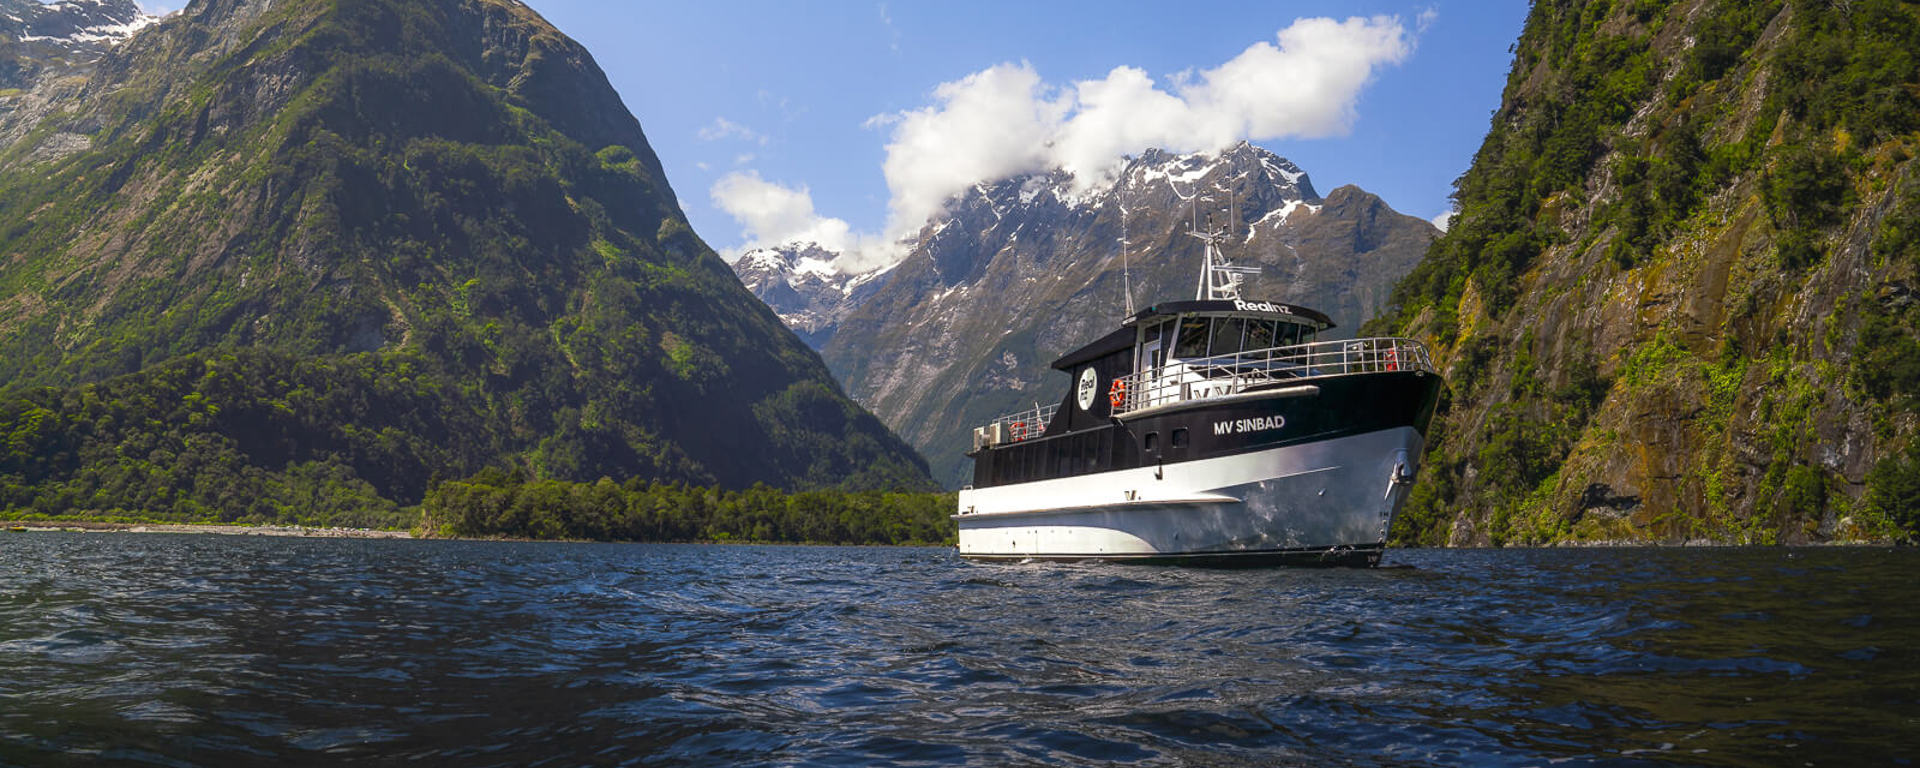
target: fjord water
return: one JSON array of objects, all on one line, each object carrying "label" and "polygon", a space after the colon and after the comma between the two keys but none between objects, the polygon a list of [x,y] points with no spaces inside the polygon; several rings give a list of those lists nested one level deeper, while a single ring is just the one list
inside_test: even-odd
[{"label": "fjord water", "polygon": [[1201,570],[1085,564],[969,565],[944,549],[619,545],[291,539],[222,536],[24,533],[0,537],[0,764],[232,765],[358,762],[419,765],[732,764],[1868,765],[1920,759],[1920,625],[1914,549],[1816,549],[1391,551],[1382,570]]}]

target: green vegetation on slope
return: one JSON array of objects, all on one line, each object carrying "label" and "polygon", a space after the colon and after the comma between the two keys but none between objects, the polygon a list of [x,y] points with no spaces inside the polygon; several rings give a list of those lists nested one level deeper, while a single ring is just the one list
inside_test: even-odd
[{"label": "green vegetation on slope", "polygon": [[[333,520],[418,504],[432,483],[499,466],[550,479],[589,481],[605,476],[745,487],[761,481],[788,488],[931,488],[924,466],[909,448],[841,393],[818,358],[780,325],[688,227],[643,135],[587,54],[521,5],[494,0],[297,0],[256,8],[204,3],[129,41],[100,64],[86,95],[0,153],[0,426],[8,451],[0,466],[1,503],[47,513],[134,510],[186,519]],[[35,150],[56,132],[88,137],[87,149],[51,160]]]},{"label": "green vegetation on slope", "polygon": [[1373,328],[1425,336],[1441,350],[1451,385],[1419,486],[1393,536],[1399,543],[1545,543],[1576,539],[1760,542],[1914,536],[1917,526],[1915,381],[1920,381],[1920,308],[1912,295],[1920,270],[1920,165],[1920,5],[1892,0],[1780,2],[1584,0],[1536,3],[1522,35],[1503,102],[1471,169],[1456,183],[1459,216],[1395,293],[1396,309]]}]

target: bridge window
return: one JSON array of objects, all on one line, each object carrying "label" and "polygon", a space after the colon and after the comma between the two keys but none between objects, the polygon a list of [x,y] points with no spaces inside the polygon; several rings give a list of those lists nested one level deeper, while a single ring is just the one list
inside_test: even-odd
[{"label": "bridge window", "polygon": [[1180,321],[1177,346],[1173,357],[1184,359],[1190,359],[1206,357],[1209,338],[1209,323],[1206,317],[1187,317]]},{"label": "bridge window", "polygon": [[1277,346],[1275,339],[1276,321],[1254,320],[1248,320],[1247,329],[1243,348],[1247,350],[1259,350]]},{"label": "bridge window", "polygon": [[1242,336],[1246,326],[1246,320],[1239,318],[1215,318],[1212,323],[1213,327],[1209,355],[1215,356],[1240,353]]}]

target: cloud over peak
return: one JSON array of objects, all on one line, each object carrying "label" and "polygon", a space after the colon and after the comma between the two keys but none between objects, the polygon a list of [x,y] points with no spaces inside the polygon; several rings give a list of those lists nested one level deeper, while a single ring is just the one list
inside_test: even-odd
[{"label": "cloud over peak", "polygon": [[932,105],[883,117],[893,128],[884,170],[892,196],[888,232],[900,236],[921,226],[949,196],[976,182],[1064,167],[1084,191],[1109,180],[1124,156],[1153,146],[1181,153],[1224,149],[1240,141],[1327,137],[1346,133],[1356,118],[1357,97],[1379,67],[1402,62],[1413,50],[1413,39],[1398,17],[1377,16],[1339,21],[1328,18],[1301,18],[1277,33],[1274,41],[1257,42],[1217,68],[1174,76],[1166,89],[1138,67],[1116,66],[1104,79],[1079,81],[1064,87],[1048,87],[1030,64],[1002,64],[935,88]]},{"label": "cloud over peak", "polygon": [[[1103,78],[1050,86],[1029,63],[1002,63],[933,88],[928,106],[874,116],[865,125],[890,131],[882,168],[891,196],[885,235],[850,238],[870,251],[891,249],[937,214],[950,197],[977,183],[1060,168],[1073,174],[1077,191],[1087,192],[1111,181],[1127,155],[1155,147],[1178,153],[1223,150],[1239,142],[1336,136],[1348,132],[1356,119],[1359,94],[1380,68],[1404,61],[1413,52],[1414,38],[1398,16],[1300,19],[1215,68],[1174,74],[1161,83],[1139,67],[1116,66]],[[735,173],[715,184],[713,197],[756,238],[773,238],[777,230],[845,226],[844,221],[819,217],[804,226],[791,217],[793,205],[773,228],[746,202],[752,186],[741,179],[777,187],[756,177]],[[899,255],[868,253],[855,262],[878,266]],[[1423,13],[1421,27],[1432,20]]]}]

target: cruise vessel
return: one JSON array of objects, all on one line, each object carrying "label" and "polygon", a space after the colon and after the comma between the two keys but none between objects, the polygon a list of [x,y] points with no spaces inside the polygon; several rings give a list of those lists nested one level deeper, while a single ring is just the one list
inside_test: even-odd
[{"label": "cruise vessel", "polygon": [[1219,234],[1193,233],[1206,244],[1196,299],[1157,304],[1131,315],[1118,329],[1053,361],[1072,383],[1060,403],[1004,416],[973,430],[974,481],[958,494],[958,553],[975,560],[1105,560],[1216,565],[1378,565],[1391,524],[1414,478],[1442,382],[1425,346],[1408,338],[1319,339],[1334,323],[1320,312],[1282,302],[1243,300],[1238,290],[1250,269],[1229,264],[1218,249]]}]

